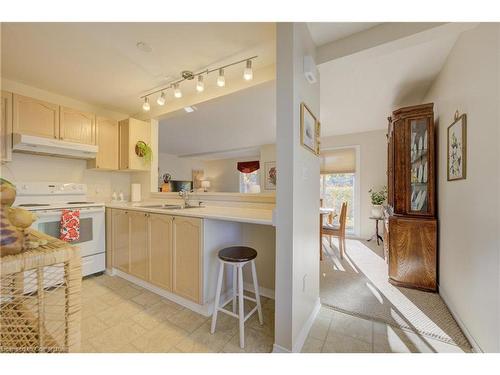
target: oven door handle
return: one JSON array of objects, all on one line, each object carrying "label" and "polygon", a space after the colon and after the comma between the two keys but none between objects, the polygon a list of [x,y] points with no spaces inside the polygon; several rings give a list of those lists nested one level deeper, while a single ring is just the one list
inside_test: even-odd
[{"label": "oven door handle", "polygon": [[[51,211],[33,211],[34,214],[39,218],[51,216],[59,216],[62,214],[62,210],[55,210]],[[104,213],[104,208],[83,208],[79,210],[81,214]]]}]

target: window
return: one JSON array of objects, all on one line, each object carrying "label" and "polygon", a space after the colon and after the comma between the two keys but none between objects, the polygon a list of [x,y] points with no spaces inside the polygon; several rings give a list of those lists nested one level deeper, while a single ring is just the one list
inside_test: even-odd
[{"label": "window", "polygon": [[[326,174],[321,174],[320,181],[320,195],[323,200],[323,206],[326,207],[335,208],[338,215],[340,214],[342,202],[347,202],[347,210],[346,231],[353,232],[355,228],[354,216],[355,178],[355,173],[328,173]],[[335,220],[338,222],[339,216],[337,216]]]},{"label": "window", "polygon": [[260,193],[260,169],[250,173],[239,172],[239,179],[240,193]]}]

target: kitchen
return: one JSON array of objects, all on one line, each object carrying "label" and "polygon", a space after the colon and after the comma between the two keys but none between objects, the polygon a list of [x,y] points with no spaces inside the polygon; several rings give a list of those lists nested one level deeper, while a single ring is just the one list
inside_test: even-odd
[{"label": "kitchen", "polygon": [[[178,192],[159,193],[157,187],[159,124],[162,116],[140,112],[132,116],[23,83],[14,77],[18,72],[12,72],[13,80],[4,73],[2,79],[2,177],[14,183],[18,192],[14,206],[29,210],[38,217],[31,227],[38,231],[58,238],[61,230],[61,215],[69,210],[79,215],[79,235],[72,243],[80,247],[84,293],[86,285],[97,283],[99,278],[120,278],[137,287],[176,304],[180,308],[207,317],[212,316],[219,268],[217,253],[220,249],[233,245],[248,246],[258,250],[256,265],[260,294],[265,300],[274,298],[275,231],[273,224],[274,192],[258,194],[195,190],[181,198]],[[34,25],[3,25],[4,44],[15,60],[15,46],[8,44],[19,32],[28,32],[35,43]],[[267,72],[254,82],[241,79],[240,73],[247,60],[238,65],[225,67],[227,81],[243,81],[245,89],[273,77]],[[248,30],[263,29],[256,38],[272,38],[273,28],[266,25],[254,25]],[[252,273],[244,269],[244,288],[253,292]],[[253,65],[257,78],[262,66],[271,62],[265,55]],[[54,33],[62,26],[41,25],[45,32]],[[224,297],[231,288],[232,281],[227,277],[222,290]],[[152,149],[148,158],[137,147],[141,143]],[[214,91],[208,98],[231,94],[233,87],[228,92]],[[76,38],[84,27],[79,25],[72,28]],[[51,75],[41,67],[38,75],[47,77]],[[82,308],[84,321],[88,308],[83,301]],[[269,327],[266,331],[266,341],[273,337]],[[3,71],[8,71],[9,60],[3,63]],[[267,40],[261,50],[266,53],[269,48]],[[90,347],[90,335],[82,340]],[[134,50],[141,52],[139,46],[133,46]],[[142,108],[136,99],[135,107]],[[99,349],[94,341],[93,350]]]}]

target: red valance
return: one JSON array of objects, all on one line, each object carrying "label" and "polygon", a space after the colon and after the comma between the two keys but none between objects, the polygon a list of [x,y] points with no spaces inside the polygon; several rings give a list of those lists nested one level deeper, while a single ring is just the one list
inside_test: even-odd
[{"label": "red valance", "polygon": [[260,167],[260,162],[258,161],[248,161],[246,162],[238,162],[237,164],[237,168],[240,172],[245,173],[251,173],[257,171]]}]

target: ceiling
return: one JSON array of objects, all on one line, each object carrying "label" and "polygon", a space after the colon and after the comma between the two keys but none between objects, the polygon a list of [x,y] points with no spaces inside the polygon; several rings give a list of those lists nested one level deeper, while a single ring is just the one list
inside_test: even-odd
[{"label": "ceiling", "polygon": [[312,38],[316,45],[320,46],[324,44],[333,42],[351,35],[371,28],[380,24],[381,23],[365,22],[330,22],[326,23],[320,22],[309,22],[308,27]]},{"label": "ceiling", "polygon": [[[179,76],[182,70],[196,70],[255,55],[260,55],[254,63],[254,69],[273,64],[275,60],[275,23],[2,23],[1,43],[2,67],[2,77],[127,114],[139,113],[142,104],[139,96],[154,89]],[[140,41],[145,42],[153,49],[149,54],[140,50],[135,46]],[[231,68],[227,69],[226,76],[231,76]]]},{"label": "ceiling", "polygon": [[196,104],[197,111],[188,114],[183,110],[177,112],[171,117],[161,120],[159,124],[159,151],[171,154],[205,158],[212,158],[206,153],[212,153],[220,156],[222,150],[224,155],[241,156],[236,150],[246,151],[255,153],[254,148],[264,144],[274,143],[276,134],[276,99],[275,82],[271,81],[242,90],[235,93],[205,102]]},{"label": "ceiling", "polygon": [[346,58],[330,61],[319,66],[321,80],[320,99],[320,116],[323,136],[354,133],[386,128],[387,123],[386,119],[394,109],[401,106],[421,104],[430,86],[440,71],[456,40],[458,35],[453,35],[434,39],[428,42],[400,48],[384,54],[353,56]]}]

